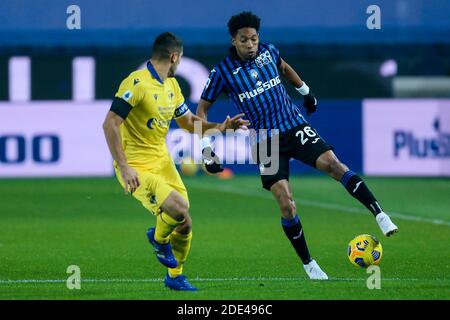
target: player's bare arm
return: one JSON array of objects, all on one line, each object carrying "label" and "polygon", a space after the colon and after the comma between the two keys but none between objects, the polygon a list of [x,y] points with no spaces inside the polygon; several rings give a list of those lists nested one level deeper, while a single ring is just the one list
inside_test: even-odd
[{"label": "player's bare arm", "polygon": [[195,122],[201,122],[202,135],[206,131],[210,129],[215,129],[219,130],[223,132],[227,129],[231,129],[235,130],[240,128],[244,128],[249,125],[249,121],[241,118],[245,115],[242,113],[238,114],[233,117],[228,116],[222,123],[209,122],[203,118],[190,112],[183,116],[176,119],[176,121],[179,127],[188,131],[194,134],[194,126]]},{"label": "player's bare arm", "polygon": [[297,72],[285,61],[281,58],[281,63],[278,69],[279,69],[280,74],[291,84],[295,87],[298,88],[302,87],[304,83]]},{"label": "player's bare arm", "polygon": [[[223,171],[223,167],[219,159],[212,149],[208,136],[202,139],[202,149],[203,161],[205,165],[206,170],[210,173],[218,173]],[[245,114],[241,113],[232,118],[228,116],[225,120],[221,125],[224,130],[230,127],[233,129],[247,129],[247,126],[251,123],[248,121],[240,118]],[[207,100],[201,99],[198,105],[196,112],[196,117],[202,120],[202,121],[206,121],[208,112],[213,103]]]},{"label": "player's bare arm", "polygon": [[200,99],[200,101],[197,107],[196,114],[198,116],[203,119],[207,120],[207,116],[210,108],[211,108],[213,104],[214,103],[203,99]]},{"label": "player's bare arm", "polygon": [[113,112],[109,111],[107,114],[103,124],[103,128],[106,140],[110,151],[120,170],[125,187],[124,190],[126,194],[129,192],[133,193],[140,185],[137,172],[132,168],[128,165],[126,157],[123,148],[121,140],[120,131],[120,126],[124,120],[120,116]]},{"label": "player's bare arm", "polygon": [[304,98],[304,103],[303,105],[307,111],[307,115],[309,115],[317,110],[317,100],[314,95],[310,89],[306,84],[300,77],[296,71],[285,61],[280,57],[281,63],[278,69],[281,75],[293,85],[296,89]]},{"label": "player's bare arm", "polygon": [[[246,114],[242,113],[241,113],[232,118],[227,118],[222,124],[223,127],[225,124],[225,129],[231,128],[234,129],[247,129],[247,126],[251,124],[248,120],[240,119]],[[207,120],[207,115],[209,110],[212,106],[213,104],[214,103],[203,99],[201,99],[197,107],[196,114],[196,116],[202,119],[203,120]],[[227,124],[227,120],[229,120],[229,124]]]}]

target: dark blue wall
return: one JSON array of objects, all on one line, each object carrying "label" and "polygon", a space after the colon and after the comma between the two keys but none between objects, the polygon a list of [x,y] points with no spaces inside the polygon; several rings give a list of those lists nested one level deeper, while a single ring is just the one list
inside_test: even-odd
[{"label": "dark blue wall", "polygon": [[[0,29],[0,43],[4,46],[31,45],[36,46],[121,46],[127,45],[140,46],[162,31],[169,30],[179,33],[189,45],[203,44],[207,45],[228,43],[229,37],[226,30],[226,24],[230,16],[245,10],[251,10],[262,18],[262,32],[268,41],[275,41],[279,43],[363,43],[386,42],[394,43],[405,42],[450,42],[450,20],[448,16],[450,9],[450,1],[442,0],[346,0],[340,1],[318,0],[313,1],[271,0],[235,0],[221,1],[199,0],[173,0],[169,2],[141,0],[120,1],[116,0],[78,0],[74,2],[63,0],[1,0],[0,5],[1,18]],[[377,4],[381,9],[382,30],[370,30],[366,29],[367,6]],[[66,27],[67,7],[73,3],[81,8],[81,30],[70,31]]]}]

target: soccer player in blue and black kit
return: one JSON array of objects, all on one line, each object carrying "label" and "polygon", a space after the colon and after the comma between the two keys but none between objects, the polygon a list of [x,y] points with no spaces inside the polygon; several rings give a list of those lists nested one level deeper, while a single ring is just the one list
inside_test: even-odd
[{"label": "soccer player in blue and black kit", "polygon": [[[279,167],[275,174],[263,174],[266,164],[257,160],[260,168],[263,187],[272,192],[279,205],[281,212],[281,223],[285,233],[301,260],[310,279],[324,280],[329,278],[310,255],[289,182],[289,160],[293,158],[320,170],[336,180],[341,182],[351,195],[367,207],[374,216],[384,235],[389,236],[399,230],[382,209],[374,196],[360,177],[338,160],[331,147],[303,117],[298,107],[293,103],[280,79],[283,76],[304,98],[304,107],[308,115],[316,111],[317,101],[311,90],[291,66],[282,59],[276,47],[269,43],[259,43],[260,18],[250,12],[243,12],[229,19],[228,26],[232,44],[228,56],[212,69],[197,109],[197,115],[205,119],[210,108],[220,94],[225,93],[241,112],[245,114],[255,130],[269,129],[268,140],[273,139],[270,133],[276,129],[279,133]],[[222,170],[217,158],[207,144],[203,144],[204,161],[207,170],[214,173]],[[259,139],[257,146],[262,143]]]}]

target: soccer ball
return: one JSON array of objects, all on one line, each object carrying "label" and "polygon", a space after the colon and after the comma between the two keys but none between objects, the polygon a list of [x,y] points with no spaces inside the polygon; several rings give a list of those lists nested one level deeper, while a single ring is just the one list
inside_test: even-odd
[{"label": "soccer ball", "polygon": [[348,258],[352,264],[359,267],[366,268],[373,264],[378,265],[382,257],[382,246],[375,236],[364,234],[357,236],[349,242],[348,249]]},{"label": "soccer ball", "polygon": [[217,176],[219,179],[228,180],[233,178],[234,176],[234,175],[233,171],[229,168],[223,168],[225,169],[221,172],[217,174]]},{"label": "soccer ball", "polygon": [[184,176],[195,176],[198,170],[198,165],[193,159],[189,157],[184,157],[180,165],[180,170]]}]

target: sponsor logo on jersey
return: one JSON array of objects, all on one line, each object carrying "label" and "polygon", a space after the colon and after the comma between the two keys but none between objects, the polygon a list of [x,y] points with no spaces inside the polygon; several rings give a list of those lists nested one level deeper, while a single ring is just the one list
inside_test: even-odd
[{"label": "sponsor logo on jersey", "polygon": [[155,129],[155,125],[161,128],[169,128],[171,120],[160,119],[154,118],[150,118],[147,122],[147,127],[152,130]]},{"label": "sponsor logo on jersey", "polygon": [[147,127],[150,129],[154,129],[152,125],[153,125],[153,123],[155,120],[155,118],[150,118],[147,122]]},{"label": "sponsor logo on jersey", "polygon": [[263,83],[255,89],[251,91],[247,91],[240,94],[239,93],[239,98],[240,102],[242,102],[246,99],[251,99],[280,84],[282,82],[281,81],[278,75],[277,77],[273,78],[268,81]]}]

